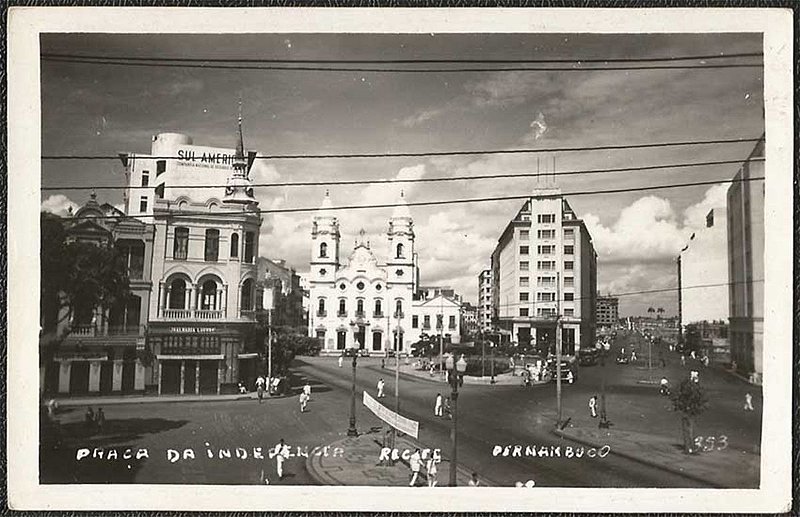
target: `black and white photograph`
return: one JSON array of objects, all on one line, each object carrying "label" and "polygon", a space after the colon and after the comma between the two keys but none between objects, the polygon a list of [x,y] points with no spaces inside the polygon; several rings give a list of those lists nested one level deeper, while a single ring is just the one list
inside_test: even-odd
[{"label": "black and white photograph", "polygon": [[[365,27],[323,25],[315,13],[270,30],[278,11],[224,10],[218,32],[207,32],[214,10],[200,10],[196,30],[163,22],[177,10],[137,12],[100,8],[83,11],[90,30],[59,21],[25,37],[38,95],[24,101],[37,124],[16,133],[34,154],[9,163],[10,230],[11,254],[10,331],[25,337],[10,343],[11,377],[24,381],[28,434],[10,434],[9,456],[17,439],[29,440],[26,479],[48,494],[73,487],[91,495],[144,486],[165,499],[146,508],[325,508],[325,501],[309,502],[318,487],[366,487],[391,496],[384,509],[464,509],[464,501],[485,501],[470,509],[559,509],[550,489],[583,489],[584,510],[627,511],[639,497],[612,489],[683,489],[680,504],[735,505],[715,489],[788,510],[790,438],[787,425],[791,409],[791,48],[776,49],[787,23],[766,28],[774,9],[748,14],[732,8],[718,20],[697,9],[698,30],[665,11],[665,30],[636,30],[639,13],[578,10],[581,17],[608,16],[608,28],[592,18],[583,30],[564,12],[511,10],[482,18],[482,31],[464,9],[462,19],[408,10],[393,25],[379,14],[357,10]],[[191,496],[202,485],[224,494],[247,487],[269,506],[254,506],[236,498],[205,507]],[[669,511],[672,491],[650,490],[638,501]],[[253,17],[268,21],[263,30],[235,26]],[[342,508],[361,508],[365,495],[352,495]],[[10,133],[27,124],[12,108]],[[14,199],[25,200],[24,214],[14,220]],[[414,13],[431,24],[404,25]],[[284,505],[269,492],[301,500]],[[511,21],[529,19],[527,31]]]}]

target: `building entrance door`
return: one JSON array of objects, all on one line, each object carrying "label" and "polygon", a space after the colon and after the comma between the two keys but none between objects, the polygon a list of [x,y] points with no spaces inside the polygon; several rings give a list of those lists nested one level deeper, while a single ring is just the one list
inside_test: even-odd
[{"label": "building entrance door", "polygon": [[161,380],[161,394],[178,394],[180,385],[180,361],[168,360],[160,360]]},{"label": "building entrance door", "polygon": [[89,377],[89,362],[85,361],[71,361],[70,388],[70,394],[84,394],[88,393]]},{"label": "building entrance door", "polygon": [[365,336],[366,338],[365,329],[365,325],[359,325],[355,337],[359,349],[364,349],[365,345]]},{"label": "building entrance door", "polygon": [[200,362],[200,394],[217,394],[218,376],[218,362],[215,360],[205,360]]},{"label": "building entrance door", "polygon": [[196,369],[197,361],[193,360],[185,360],[184,363],[184,387],[183,394],[196,394]]},{"label": "building entrance door", "polygon": [[104,361],[101,363],[100,378],[100,393],[104,394],[108,394],[112,392],[113,386],[113,361]]}]

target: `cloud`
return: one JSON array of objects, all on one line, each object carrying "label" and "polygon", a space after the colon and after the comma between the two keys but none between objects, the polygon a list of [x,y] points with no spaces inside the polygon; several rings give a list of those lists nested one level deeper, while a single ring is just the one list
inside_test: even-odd
[{"label": "cloud", "polygon": [[537,116],[530,124],[530,131],[522,138],[523,142],[530,143],[534,142],[540,139],[546,132],[548,128],[545,119],[543,112],[539,112]]},{"label": "cloud", "polygon": [[498,72],[483,80],[467,83],[464,87],[470,96],[474,105],[478,107],[508,107],[528,102],[532,94],[546,95],[554,91],[556,84],[550,79],[548,74],[533,74],[517,71],[510,72]]},{"label": "cloud", "polygon": [[41,210],[52,213],[56,215],[64,216],[68,215],[70,207],[74,211],[80,206],[62,194],[54,194],[56,195],[51,195],[41,203]]},{"label": "cloud", "polygon": [[403,127],[410,128],[417,126],[440,115],[444,109],[438,108],[436,109],[431,109],[423,110],[414,115],[405,118],[400,121],[400,123]]},{"label": "cloud", "polygon": [[[406,198],[411,197],[420,185],[417,183],[400,183],[395,185],[384,183],[378,184],[371,184],[364,188],[359,197],[362,204],[388,204],[396,202],[402,189]],[[423,178],[427,172],[425,164],[418,164],[412,166],[404,167],[399,170],[393,179],[396,180],[415,180]]]},{"label": "cloud", "polygon": [[727,193],[729,186],[728,184],[719,184],[713,186],[707,190],[702,200],[686,209],[685,213],[684,224],[687,228],[699,229],[705,226],[706,220],[706,216],[712,208],[726,207],[727,203]]}]

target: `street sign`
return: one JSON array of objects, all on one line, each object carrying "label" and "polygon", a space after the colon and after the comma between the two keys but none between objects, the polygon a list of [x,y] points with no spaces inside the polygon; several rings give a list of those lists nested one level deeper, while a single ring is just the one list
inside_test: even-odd
[{"label": "street sign", "polygon": [[379,418],[392,427],[416,439],[418,438],[418,434],[419,422],[404,417],[388,409],[364,391],[363,394],[363,404],[375,414]]}]

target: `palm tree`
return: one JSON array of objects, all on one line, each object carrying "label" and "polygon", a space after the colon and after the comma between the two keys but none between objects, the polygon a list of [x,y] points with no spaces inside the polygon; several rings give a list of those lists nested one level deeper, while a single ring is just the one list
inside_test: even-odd
[{"label": "palm tree", "polygon": [[659,320],[661,316],[665,311],[664,308],[660,307],[657,310]]},{"label": "palm tree", "polygon": [[653,307],[649,307],[647,310],[648,314],[652,314],[655,313],[655,309]]}]

